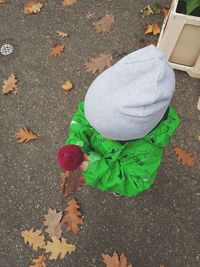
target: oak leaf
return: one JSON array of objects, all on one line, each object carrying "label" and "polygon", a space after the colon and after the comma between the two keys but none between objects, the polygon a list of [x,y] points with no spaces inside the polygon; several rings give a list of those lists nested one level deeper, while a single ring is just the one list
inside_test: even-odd
[{"label": "oak leaf", "polygon": [[159,34],[160,32],[160,28],[158,24],[154,23],[153,24],[149,24],[147,25],[145,30],[145,34],[152,33],[155,35]]},{"label": "oak leaf", "polygon": [[83,219],[80,217],[82,216],[80,211],[77,209],[80,209],[80,207],[74,197],[73,199],[69,201],[68,206],[65,210],[67,212],[63,217],[62,222],[63,224],[66,223],[66,230],[67,232],[71,231],[75,234],[76,234],[80,231],[79,226],[80,225],[84,224]]},{"label": "oak leaf", "polygon": [[25,127],[23,127],[19,129],[15,136],[19,144],[20,143],[26,143],[32,140],[36,140],[38,138],[37,135],[36,135],[31,131]]},{"label": "oak leaf", "polygon": [[46,267],[45,259],[46,261],[46,259],[44,255],[43,255],[41,256],[40,256],[36,259],[32,260],[31,265],[28,267]]},{"label": "oak leaf", "polygon": [[110,67],[113,59],[111,54],[107,53],[102,53],[98,56],[100,57],[93,58],[89,58],[88,61],[86,61],[84,65],[85,67],[86,72],[91,72],[89,73],[95,74],[97,71],[102,72],[106,67]]},{"label": "oak leaf", "polygon": [[132,264],[127,265],[127,260],[124,254],[122,253],[119,257],[118,255],[115,251],[112,256],[107,255],[109,254],[103,254],[102,252],[103,261],[106,265],[106,267],[132,267]]},{"label": "oak leaf", "polygon": [[24,239],[25,244],[28,243],[29,243],[29,244],[36,252],[38,249],[39,248],[43,248],[45,246],[44,237],[45,236],[41,235],[42,231],[40,230],[36,230],[34,233],[34,229],[32,229],[30,230],[22,231],[21,234]]},{"label": "oak leaf", "polygon": [[18,92],[17,85],[18,81],[15,76],[14,74],[11,74],[6,81],[4,78],[4,82],[2,88],[3,94],[7,94],[12,92],[12,93],[16,94],[14,93]]},{"label": "oak leaf", "polygon": [[62,191],[65,197],[75,192],[75,191],[79,191],[82,187],[82,186],[86,185],[86,182],[82,176],[81,173],[82,172],[80,168],[76,170],[72,172],[73,171],[61,172],[60,175],[60,182],[62,190]]},{"label": "oak leaf", "polygon": [[95,13],[95,12],[88,11],[87,15],[85,16],[89,19],[90,19],[94,17]]},{"label": "oak leaf", "polygon": [[50,55],[53,56],[58,56],[62,54],[64,50],[65,46],[64,44],[56,44],[58,43],[54,44],[50,51]]},{"label": "oak leaf", "polygon": [[41,10],[43,6],[43,2],[42,4],[39,0],[30,0],[26,1],[26,2],[24,6],[24,14],[29,15],[35,13],[39,13]]},{"label": "oak leaf", "polygon": [[71,6],[75,4],[76,2],[76,0],[63,0],[62,2],[63,6]]},{"label": "oak leaf", "polygon": [[195,160],[192,154],[193,153],[188,152],[183,149],[179,147],[175,147],[174,149],[175,153],[177,156],[178,161],[181,161],[184,166],[187,165],[190,167],[193,167],[194,166],[194,162]]},{"label": "oak leaf", "polygon": [[48,241],[46,246],[44,247],[45,251],[45,253],[49,253],[50,252],[51,254],[49,258],[51,260],[55,259],[56,260],[60,255],[60,259],[63,259],[65,257],[66,253],[70,253],[69,254],[74,251],[75,251],[76,248],[75,245],[66,243],[66,240],[63,238],[61,238],[61,242],[57,237],[53,236],[51,237],[52,241]]},{"label": "oak leaf", "polygon": [[59,36],[63,38],[70,36],[68,35],[70,34],[63,32],[65,31],[56,31]]},{"label": "oak leaf", "polygon": [[103,33],[110,32],[111,30],[112,25],[114,22],[114,14],[106,14],[106,15],[97,21],[92,24],[94,25],[97,32],[98,33]]},{"label": "oak leaf", "polygon": [[62,227],[61,220],[63,216],[63,214],[62,212],[58,212],[57,214],[56,210],[52,210],[50,207],[48,210],[48,214],[44,215],[45,219],[43,223],[44,225],[48,227],[46,230],[46,232],[52,236],[56,236],[59,239],[61,237],[62,231]]},{"label": "oak leaf", "polygon": [[162,14],[165,18],[168,14],[169,12],[169,7],[163,7],[162,10]]},{"label": "oak leaf", "polygon": [[71,81],[70,80],[66,81],[62,86],[62,89],[66,91],[70,91],[73,87],[73,85]]}]

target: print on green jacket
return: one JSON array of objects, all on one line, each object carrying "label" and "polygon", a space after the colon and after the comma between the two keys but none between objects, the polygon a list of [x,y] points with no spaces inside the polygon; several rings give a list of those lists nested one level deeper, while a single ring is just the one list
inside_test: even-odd
[{"label": "print on green jacket", "polygon": [[89,155],[89,164],[87,169],[82,174],[89,185],[104,191],[109,191],[130,197],[137,196],[138,194],[151,187],[154,181],[161,162],[163,149],[167,146],[174,132],[179,125],[179,118],[174,109],[170,107],[167,119],[163,121],[152,131],[143,138],[137,140],[129,141],[124,144],[122,144],[117,141],[106,139],[91,126],[84,115],[84,102],[80,102],[78,106],[77,112],[73,115],[69,130],[69,136],[65,144],[74,144],[79,146],[83,151]]}]

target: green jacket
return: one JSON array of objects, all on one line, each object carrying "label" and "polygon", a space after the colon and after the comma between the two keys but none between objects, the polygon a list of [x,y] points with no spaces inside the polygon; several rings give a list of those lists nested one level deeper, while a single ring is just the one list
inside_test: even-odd
[{"label": "green jacket", "polygon": [[78,106],[77,112],[73,115],[69,130],[69,136],[65,144],[74,144],[79,146],[83,151],[89,155],[89,162],[87,170],[83,172],[83,176],[89,185],[104,191],[108,191],[115,192],[122,195],[130,197],[136,196],[141,192],[151,187],[154,181],[161,162],[163,149],[167,146],[175,130],[179,124],[179,118],[174,109],[170,107],[167,119],[163,121],[153,130],[143,138],[137,140],[129,141],[124,144],[122,144],[117,141],[106,139],[89,124],[84,114],[84,102],[80,102]]}]

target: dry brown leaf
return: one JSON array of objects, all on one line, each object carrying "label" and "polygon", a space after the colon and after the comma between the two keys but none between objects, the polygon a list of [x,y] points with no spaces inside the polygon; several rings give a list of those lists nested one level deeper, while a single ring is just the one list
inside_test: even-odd
[{"label": "dry brown leaf", "polygon": [[64,215],[62,221],[63,224],[66,223],[66,230],[67,232],[71,231],[75,234],[76,234],[80,231],[79,226],[80,225],[84,224],[83,219],[80,217],[82,216],[80,211],[77,209],[80,209],[80,207],[75,199],[74,197],[72,200],[68,202],[68,207],[64,210],[68,213]]},{"label": "dry brown leaf", "polygon": [[159,34],[160,32],[160,28],[158,24],[154,23],[152,24],[148,24],[145,31],[145,34],[152,33],[155,35]]},{"label": "dry brown leaf", "polygon": [[71,6],[75,4],[76,2],[76,0],[63,0],[62,2],[63,6]]},{"label": "dry brown leaf", "polygon": [[3,94],[7,94],[12,92],[12,93],[16,94],[18,92],[17,85],[18,81],[15,76],[14,74],[11,74],[6,81],[5,79],[3,85],[2,89],[3,93]]},{"label": "dry brown leaf", "polygon": [[42,255],[37,258],[33,260],[32,261],[30,265],[28,266],[31,267],[46,267],[45,259],[46,261],[46,259],[44,255]]},{"label": "dry brown leaf", "polygon": [[106,267],[132,267],[132,264],[127,265],[127,260],[124,254],[122,253],[119,258],[118,254],[115,251],[112,256],[107,255],[109,254],[103,254],[102,252],[103,261],[106,265]]},{"label": "dry brown leaf", "polygon": [[95,12],[88,11],[87,15],[85,16],[89,19],[94,18]]},{"label": "dry brown leaf", "polygon": [[28,0],[24,5],[24,14],[28,15],[36,13],[39,13],[41,10],[43,6],[43,2],[42,4],[40,0]]},{"label": "dry brown leaf", "polygon": [[57,237],[53,236],[51,237],[52,241],[53,242],[48,241],[46,246],[44,247],[45,251],[45,253],[49,253],[50,252],[51,254],[49,258],[51,260],[55,259],[55,260],[59,258],[62,259],[65,257],[66,253],[70,253],[69,254],[74,251],[75,251],[76,247],[75,245],[66,243],[66,240],[63,238],[61,238],[61,242]]},{"label": "dry brown leaf", "polygon": [[39,248],[43,248],[45,246],[44,237],[45,236],[41,235],[42,231],[40,230],[36,230],[34,233],[34,229],[32,229],[30,230],[22,231],[21,234],[24,239],[25,244],[28,243],[29,243],[29,244],[36,252],[38,249]]},{"label": "dry brown leaf", "polygon": [[97,21],[92,24],[94,25],[97,32],[98,33],[102,33],[109,32],[111,31],[111,27],[114,22],[114,14],[106,14],[106,15]]},{"label": "dry brown leaf", "polygon": [[199,142],[200,140],[200,136],[199,134],[197,138],[198,140]]},{"label": "dry brown leaf", "polygon": [[192,154],[193,153],[188,152],[183,149],[179,147],[175,147],[174,149],[175,153],[177,156],[178,161],[181,161],[184,166],[187,165],[190,167],[193,167],[194,166],[194,162],[195,160]]},{"label": "dry brown leaf", "polygon": [[82,171],[79,167],[78,169],[72,172],[73,171],[61,172],[60,175],[60,180],[62,191],[65,197],[75,192],[76,191],[80,190],[82,187],[82,186],[86,185],[86,181],[84,179],[81,174]]},{"label": "dry brown leaf", "polygon": [[64,50],[65,46],[66,45],[61,44],[57,44],[56,42],[55,46],[54,44],[50,51],[50,55],[53,56],[58,56],[62,54]]},{"label": "dry brown leaf", "polygon": [[169,7],[163,7],[162,10],[162,14],[165,18],[168,14],[169,12]]},{"label": "dry brown leaf", "polygon": [[70,36],[68,35],[70,34],[63,32],[65,31],[56,31],[59,36],[63,38]]},{"label": "dry brown leaf", "polygon": [[86,72],[91,72],[89,73],[95,74],[97,71],[102,72],[106,67],[110,67],[113,59],[111,54],[102,53],[98,56],[100,57],[93,58],[89,58],[88,61],[86,61],[84,65],[85,67]]},{"label": "dry brown leaf", "polygon": [[17,141],[19,142],[17,143],[26,143],[32,140],[36,140],[38,138],[37,135],[36,135],[31,131],[27,128],[25,127],[23,127],[19,129],[15,136]]},{"label": "dry brown leaf", "polygon": [[66,91],[71,91],[69,90],[73,89],[73,85],[71,81],[69,80],[67,81],[62,85],[62,89]]},{"label": "dry brown leaf", "polygon": [[61,237],[62,231],[62,227],[61,220],[63,216],[63,214],[62,212],[58,212],[57,214],[56,210],[52,210],[50,207],[48,210],[48,214],[43,216],[45,217],[45,220],[43,222],[44,225],[48,227],[46,230],[47,233],[52,236],[56,236],[59,239]]},{"label": "dry brown leaf", "polygon": [[2,4],[6,3],[7,0],[0,0],[0,4]]}]

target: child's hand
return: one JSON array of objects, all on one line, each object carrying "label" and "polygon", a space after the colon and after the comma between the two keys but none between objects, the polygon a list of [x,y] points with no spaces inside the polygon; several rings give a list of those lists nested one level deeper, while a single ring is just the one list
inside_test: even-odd
[{"label": "child's hand", "polygon": [[87,171],[86,170],[88,166],[89,161],[88,163],[88,161],[83,161],[80,166],[80,167],[83,171]]},{"label": "child's hand", "polygon": [[84,153],[84,160],[81,164],[80,167],[83,171],[86,171],[87,168],[89,163],[89,159],[88,155]]}]

